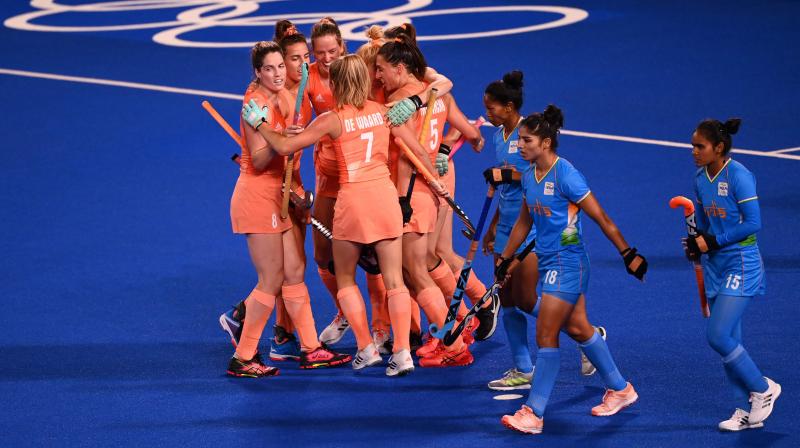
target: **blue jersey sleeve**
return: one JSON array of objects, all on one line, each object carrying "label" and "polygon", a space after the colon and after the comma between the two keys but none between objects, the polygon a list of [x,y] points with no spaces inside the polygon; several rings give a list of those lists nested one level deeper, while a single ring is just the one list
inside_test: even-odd
[{"label": "blue jersey sleeve", "polygon": [[694,191],[695,197],[695,223],[699,231],[705,232],[709,229],[710,224],[707,217],[705,213],[703,204],[700,198],[699,189],[697,183],[697,177],[695,177]]},{"label": "blue jersey sleeve", "polygon": [[587,197],[590,192],[588,184],[584,176],[577,170],[573,168],[570,168],[562,179],[560,187],[562,192],[569,201],[577,204]]},{"label": "blue jersey sleeve", "polygon": [[760,208],[756,191],[756,184],[754,175],[748,171],[743,170],[736,173],[732,187],[734,196],[736,199],[741,217],[741,222],[737,224],[722,234],[717,236],[717,241],[720,246],[724,246],[740,242],[759,231],[761,229]]},{"label": "blue jersey sleeve", "polygon": [[751,172],[744,170],[739,170],[736,174],[734,178],[733,192],[738,204],[741,204],[748,201],[757,200],[756,185],[755,177]]}]

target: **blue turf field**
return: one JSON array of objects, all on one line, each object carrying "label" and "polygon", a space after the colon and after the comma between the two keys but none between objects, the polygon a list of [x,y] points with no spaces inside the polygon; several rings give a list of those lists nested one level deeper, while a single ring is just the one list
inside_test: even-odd
[{"label": "blue turf field", "polygon": [[[237,169],[226,159],[236,148],[199,105],[208,98],[229,121],[238,122],[239,102],[217,94],[240,95],[249,79],[247,48],[204,48],[168,45],[170,29],[185,25],[184,42],[248,42],[271,37],[273,30],[235,17],[327,15],[325,2],[263,2],[257,12],[244,10],[254,2],[194,1],[194,6],[219,6],[191,18],[191,6],[156,0],[137,3],[150,9],[89,11],[85,1],[62,1],[62,5],[84,5],[84,12],[66,11],[21,22],[54,27],[90,27],[73,32],[20,30],[20,20],[0,28],[0,209],[0,360],[0,446],[399,446],[732,446],[800,446],[790,419],[800,409],[796,363],[800,347],[796,285],[800,274],[800,197],[794,181],[800,158],[800,141],[796,121],[800,114],[799,3],[787,1],[634,2],[556,1],[547,4],[588,11],[588,18],[568,26],[503,36],[421,42],[429,63],[455,81],[454,95],[471,118],[481,113],[484,85],[516,67],[526,72],[525,112],[540,111],[550,101],[564,109],[567,127],[558,151],[584,173],[596,195],[630,242],[649,258],[651,270],[644,285],[627,276],[617,254],[591,221],[584,223],[593,268],[589,297],[590,318],[609,329],[609,344],[621,370],[637,386],[641,399],[635,406],[610,419],[592,418],[588,411],[603,395],[600,379],[580,377],[576,344],[563,340],[562,369],[547,412],[544,436],[526,437],[501,427],[500,416],[518,409],[521,400],[496,401],[484,384],[511,366],[502,328],[488,341],[473,346],[477,362],[468,368],[416,371],[410,378],[387,379],[382,369],[303,372],[288,363],[277,378],[250,381],[230,379],[223,374],[231,349],[216,322],[219,312],[246,295],[256,281],[243,238],[231,235],[228,209]],[[765,428],[743,434],[719,434],[715,425],[734,410],[719,358],[707,345],[692,273],[678,242],[684,227],[679,213],[666,207],[670,196],[690,193],[694,168],[688,150],[668,145],[688,142],[694,125],[705,117],[744,119],[733,146],[749,150],[734,155],[757,175],[763,225],[758,241],[767,267],[767,295],[753,302],[745,320],[745,345],[765,374],[782,383],[783,394]],[[415,2],[406,2],[422,35],[488,31],[548,22],[560,15],[527,11],[478,12],[427,16],[418,12],[472,6],[527,5],[516,1]],[[492,150],[477,155],[465,149],[458,156],[458,200],[476,219],[485,189],[478,173],[492,162]],[[307,277],[319,330],[333,317],[333,305],[311,265]],[[54,75],[132,82],[208,91],[179,93],[42,78]],[[329,10],[370,12],[403,4],[383,0],[330,6]],[[37,9],[24,1],[0,3],[0,16],[5,20]],[[481,256],[476,268],[483,281],[490,282],[490,260]],[[210,14],[228,14],[233,23],[209,25]],[[659,144],[625,142],[615,136],[655,139]],[[341,15],[343,24],[370,18],[364,14]],[[355,343],[349,334],[338,347],[353,352]],[[303,164],[308,185],[312,181],[310,156]],[[605,134],[606,138],[578,136],[574,131]],[[455,240],[461,254],[467,249],[463,238]],[[127,24],[129,29],[96,29]]]}]

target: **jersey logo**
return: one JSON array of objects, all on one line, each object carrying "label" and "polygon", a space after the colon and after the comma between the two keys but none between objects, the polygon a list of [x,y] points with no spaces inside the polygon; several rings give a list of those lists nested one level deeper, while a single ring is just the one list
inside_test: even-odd
[{"label": "jersey logo", "polygon": [[316,99],[317,102],[323,102],[324,100],[323,96],[320,94],[318,94],[315,99]]},{"label": "jersey logo", "polygon": [[544,187],[544,195],[550,195],[550,196],[554,195],[554,183],[552,182],[545,182]]},{"label": "jersey logo", "polygon": [[549,217],[552,215],[550,207],[544,206],[540,203],[538,199],[537,198],[536,202],[531,210],[534,213],[542,216]]},{"label": "jersey logo", "polygon": [[728,184],[725,182],[719,182],[718,185],[718,195],[727,197],[728,195]]},{"label": "jersey logo", "polygon": [[511,154],[517,153],[518,151],[518,140],[511,140],[509,144],[509,149],[508,153]]},{"label": "jersey logo", "polygon": [[705,214],[709,217],[717,217],[723,219],[727,217],[726,209],[724,208],[717,207],[713,200],[710,207],[704,207]]}]

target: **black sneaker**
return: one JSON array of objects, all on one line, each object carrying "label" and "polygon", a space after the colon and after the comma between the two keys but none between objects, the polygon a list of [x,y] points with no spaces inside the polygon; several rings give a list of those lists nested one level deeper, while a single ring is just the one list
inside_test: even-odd
[{"label": "black sneaker", "polygon": [[490,306],[478,310],[475,316],[479,321],[479,325],[475,333],[475,340],[485,340],[491,337],[495,331],[499,313],[500,301],[498,295],[492,295],[492,301]]},{"label": "black sneaker", "polygon": [[256,353],[251,360],[244,361],[239,359],[234,356],[230,360],[227,372],[230,376],[241,377],[256,378],[279,375],[279,369],[271,366],[266,366],[261,358],[260,354]]},{"label": "black sneaker", "polygon": [[411,352],[414,352],[421,347],[422,347],[423,343],[422,337],[421,333],[417,333],[411,330],[409,339],[410,343]]},{"label": "black sneaker", "polygon": [[352,356],[348,354],[338,353],[333,351],[323,344],[316,349],[310,352],[303,352],[300,357],[299,365],[301,369],[312,369],[334,367],[342,366],[352,361]]},{"label": "black sneaker", "polygon": [[222,328],[230,337],[232,344],[236,347],[240,339],[246,310],[244,301],[241,301],[230,310],[220,316],[219,321]]}]

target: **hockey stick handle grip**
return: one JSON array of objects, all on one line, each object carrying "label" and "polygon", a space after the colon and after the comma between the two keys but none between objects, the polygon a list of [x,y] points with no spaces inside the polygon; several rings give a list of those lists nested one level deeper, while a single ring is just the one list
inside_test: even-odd
[{"label": "hockey stick handle grip", "polygon": [[[466,141],[466,137],[462,134],[452,146],[451,151],[449,155],[449,159],[452,160],[455,154],[463,145]],[[473,127],[480,128],[485,122],[485,117],[481,116],[473,122]]]}]

